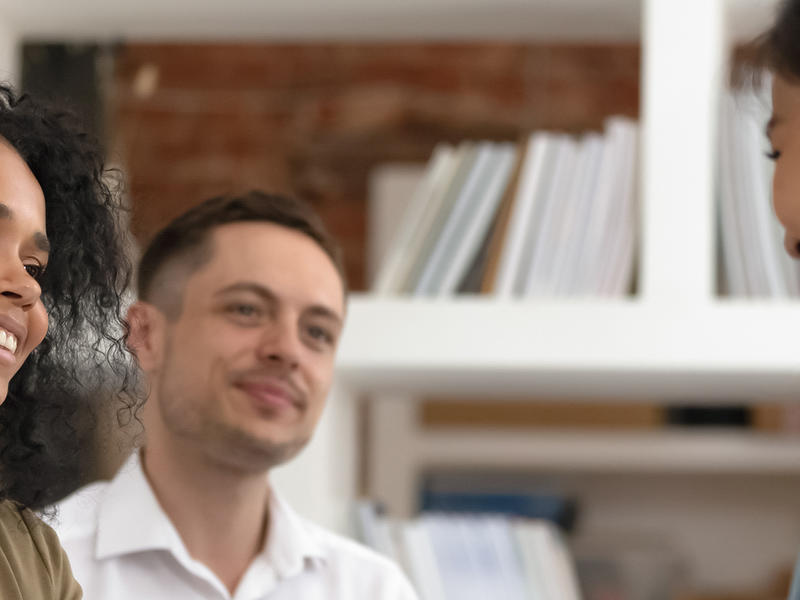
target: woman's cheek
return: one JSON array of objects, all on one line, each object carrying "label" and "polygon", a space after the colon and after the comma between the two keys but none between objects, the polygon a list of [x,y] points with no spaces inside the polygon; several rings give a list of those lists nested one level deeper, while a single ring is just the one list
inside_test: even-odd
[{"label": "woman's cheek", "polygon": [[49,319],[46,309],[40,299],[29,313],[27,349],[26,350],[27,354],[34,350],[43,340],[47,332],[49,325]]},{"label": "woman's cheek", "polygon": [[800,235],[800,165],[796,165],[796,168],[787,168],[783,155],[776,163],[773,181],[773,203],[776,216],[789,233],[795,236]]}]

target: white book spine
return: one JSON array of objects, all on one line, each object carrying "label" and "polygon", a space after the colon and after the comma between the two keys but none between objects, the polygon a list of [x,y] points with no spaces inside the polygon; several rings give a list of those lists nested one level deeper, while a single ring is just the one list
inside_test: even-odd
[{"label": "white book spine", "polygon": [[410,575],[420,595],[422,600],[447,600],[439,571],[437,567],[436,558],[424,519],[406,522],[402,526],[402,534],[406,555],[406,559],[411,571]]},{"label": "white book spine", "polygon": [[564,214],[560,223],[555,250],[552,279],[552,293],[557,296],[573,295],[579,290],[577,279],[580,267],[578,260],[582,244],[591,226],[587,219],[596,183],[603,147],[603,138],[597,134],[588,134],[580,142],[578,165],[574,178],[574,183],[568,197],[564,198],[565,205]]},{"label": "white book spine", "polygon": [[504,144],[496,147],[496,159],[487,175],[487,180],[476,201],[469,210],[468,218],[460,234],[455,238],[456,246],[452,257],[446,266],[446,271],[435,291],[437,295],[453,294],[466,273],[472,261],[480,248],[480,245],[490,226],[508,182],[514,165],[515,150],[512,144]]},{"label": "white book spine", "polygon": [[531,257],[532,262],[524,280],[523,296],[537,296],[551,293],[552,274],[558,229],[572,184],[577,158],[577,144],[575,140],[561,136],[557,141],[557,155],[552,176],[552,182],[546,194],[542,199],[542,217],[536,229],[527,233],[535,243]]},{"label": "white book spine", "polygon": [[610,296],[619,297],[626,295],[631,285],[635,261],[634,254],[638,218],[636,201],[638,153],[638,129],[632,121],[627,130],[625,148],[618,179],[618,201],[615,205],[617,209],[612,221],[619,225],[612,238],[613,248],[609,262],[608,283],[604,291]]},{"label": "white book spine", "polygon": [[500,255],[495,290],[495,295],[502,297],[510,297],[515,289],[530,221],[535,213],[536,188],[545,170],[547,154],[547,146],[551,144],[548,133],[538,132],[531,135],[527,143],[527,150],[518,185],[514,198],[506,239]]},{"label": "white book spine", "polygon": [[448,146],[438,146],[434,151],[423,177],[408,204],[403,214],[403,218],[386,252],[385,258],[376,277],[373,288],[376,294],[394,293],[398,290],[402,275],[403,265],[415,234],[423,223],[426,211],[432,208],[432,195],[436,191],[436,187],[454,160],[454,150]]},{"label": "white book spine", "polygon": [[479,191],[491,166],[495,156],[494,149],[490,143],[484,142],[479,144],[475,161],[457,197],[456,197],[442,229],[425,264],[414,291],[415,295],[425,296],[433,294],[443,275],[447,260],[452,257],[451,252],[456,242],[456,238],[470,207],[470,202],[475,194]]}]

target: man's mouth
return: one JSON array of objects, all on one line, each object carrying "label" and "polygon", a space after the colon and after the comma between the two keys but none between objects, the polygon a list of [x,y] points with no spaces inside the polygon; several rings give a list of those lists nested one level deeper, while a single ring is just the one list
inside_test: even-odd
[{"label": "man's mouth", "polygon": [[268,382],[245,381],[236,383],[236,387],[250,396],[260,408],[274,410],[281,410],[294,408],[298,408],[298,403],[296,395],[290,387],[284,384]]}]

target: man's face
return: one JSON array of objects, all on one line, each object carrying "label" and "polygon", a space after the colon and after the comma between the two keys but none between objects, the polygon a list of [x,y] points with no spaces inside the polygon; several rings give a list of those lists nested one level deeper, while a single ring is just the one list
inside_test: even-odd
[{"label": "man's face", "polygon": [[212,259],[188,277],[182,292],[182,310],[175,321],[164,320],[163,351],[157,363],[148,369],[164,434],[179,438],[200,448],[210,458],[236,468],[259,470],[279,464],[295,455],[310,438],[319,418],[331,383],[334,357],[344,318],[344,286],[332,261],[314,241],[299,232],[269,223],[237,223],[222,226],[211,232]]}]

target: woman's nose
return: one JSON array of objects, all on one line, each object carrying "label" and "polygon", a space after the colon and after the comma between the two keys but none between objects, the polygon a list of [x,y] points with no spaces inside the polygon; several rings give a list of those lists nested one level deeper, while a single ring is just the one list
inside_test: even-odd
[{"label": "woman's nose", "polygon": [[14,303],[21,307],[27,307],[35,304],[41,294],[41,288],[37,281],[29,275],[23,265],[9,266],[0,270],[0,294]]}]

